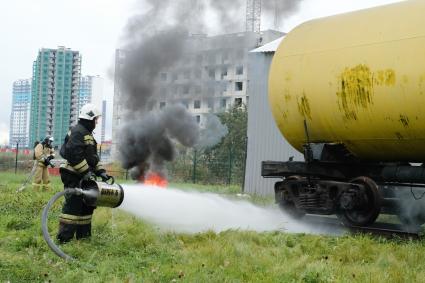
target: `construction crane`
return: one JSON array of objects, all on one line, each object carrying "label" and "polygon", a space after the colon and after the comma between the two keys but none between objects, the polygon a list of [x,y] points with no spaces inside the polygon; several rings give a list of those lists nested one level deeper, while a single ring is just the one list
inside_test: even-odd
[{"label": "construction crane", "polygon": [[246,11],[246,31],[249,31],[258,33],[260,32],[261,20],[261,0],[247,0]]}]

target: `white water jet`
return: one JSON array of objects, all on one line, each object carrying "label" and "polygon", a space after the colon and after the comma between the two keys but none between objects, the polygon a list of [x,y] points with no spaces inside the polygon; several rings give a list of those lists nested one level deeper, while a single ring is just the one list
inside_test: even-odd
[{"label": "white water jet", "polygon": [[329,233],[318,227],[314,227],[304,224],[298,223],[282,213],[276,206],[266,207],[257,206],[245,200],[230,199],[218,194],[181,190],[170,188],[166,189],[138,184],[139,185],[123,185],[125,195],[123,203],[120,208],[145,220],[167,231],[193,233],[202,232],[210,230],[217,232],[231,229],[256,231],[260,232],[267,231],[282,231],[303,233]]}]

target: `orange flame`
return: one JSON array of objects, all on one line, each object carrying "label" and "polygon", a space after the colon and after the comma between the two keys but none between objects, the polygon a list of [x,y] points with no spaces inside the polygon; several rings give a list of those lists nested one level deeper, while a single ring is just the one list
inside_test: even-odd
[{"label": "orange flame", "polygon": [[144,184],[149,185],[156,186],[164,188],[167,187],[168,183],[168,181],[163,177],[159,174],[155,172],[149,172],[144,179]]}]

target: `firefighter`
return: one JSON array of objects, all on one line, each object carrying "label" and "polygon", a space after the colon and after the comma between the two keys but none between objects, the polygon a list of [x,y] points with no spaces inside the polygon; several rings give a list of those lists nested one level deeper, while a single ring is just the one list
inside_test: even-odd
[{"label": "firefighter", "polygon": [[36,145],[34,149],[34,158],[36,161],[36,170],[34,176],[33,182],[33,186],[35,190],[46,189],[50,188],[50,183],[48,170],[48,166],[54,167],[51,161],[54,157],[53,141],[55,140],[50,136],[46,136],[44,140]]},{"label": "firefighter", "polygon": [[[65,188],[75,188],[80,187],[80,182],[94,179],[96,176],[101,177],[102,181],[107,181],[111,178],[101,166],[97,152],[97,144],[93,136],[93,130],[95,129],[98,119],[101,115],[99,110],[92,104],[86,104],[80,109],[78,123],[69,131],[60,150],[61,155],[67,162],[61,166],[60,171],[61,178]],[[74,236],[78,239],[91,237],[91,221],[94,208],[86,205],[83,200],[82,196],[72,195],[66,195],[59,221],[59,231],[57,236],[58,240],[62,243],[72,240]]]}]

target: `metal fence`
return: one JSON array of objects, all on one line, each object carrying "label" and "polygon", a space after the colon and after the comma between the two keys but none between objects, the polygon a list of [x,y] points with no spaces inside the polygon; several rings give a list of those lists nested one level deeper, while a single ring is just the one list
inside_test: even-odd
[{"label": "metal fence", "polygon": [[21,151],[17,152],[15,151],[11,151],[13,152],[0,152],[0,171],[12,171],[16,173],[21,172],[25,172],[30,171],[33,165],[32,151],[31,153],[29,153]]},{"label": "metal fence", "polygon": [[229,149],[228,154],[220,157],[208,155],[201,151],[192,150],[179,154],[175,160],[167,165],[167,169],[170,177],[173,181],[209,184],[227,184],[242,185],[244,179],[245,159],[241,160]]},{"label": "metal fence", "polygon": [[[174,161],[167,163],[166,167],[168,175],[169,181],[174,182],[193,183],[210,184],[243,185],[245,165],[245,159],[235,155],[233,149],[229,148],[228,152],[219,156],[208,154],[202,151],[192,150],[187,150],[178,153]],[[30,172],[33,165],[33,151],[24,151],[19,150],[18,154],[15,152],[0,152],[0,171],[4,171],[24,173]],[[130,177],[127,170],[122,169],[118,162],[112,162],[109,154],[102,153],[102,160],[109,173],[119,178],[129,179]],[[64,161],[60,159],[56,159],[52,161],[57,167]]]}]

